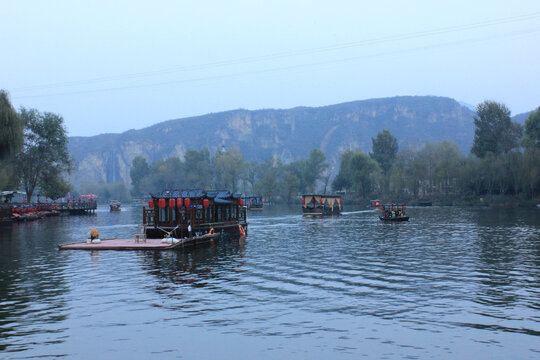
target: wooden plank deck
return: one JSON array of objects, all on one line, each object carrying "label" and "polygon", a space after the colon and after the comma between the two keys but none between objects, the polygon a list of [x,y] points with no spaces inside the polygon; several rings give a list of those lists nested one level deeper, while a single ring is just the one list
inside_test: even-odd
[{"label": "wooden plank deck", "polygon": [[59,250],[165,250],[185,247],[212,241],[221,235],[217,234],[206,234],[204,235],[181,239],[177,242],[172,244],[170,243],[162,242],[162,239],[152,239],[140,240],[136,242],[134,238],[130,239],[119,239],[115,238],[109,239],[101,239],[101,242],[97,243],[93,243],[81,242],[59,245]]}]

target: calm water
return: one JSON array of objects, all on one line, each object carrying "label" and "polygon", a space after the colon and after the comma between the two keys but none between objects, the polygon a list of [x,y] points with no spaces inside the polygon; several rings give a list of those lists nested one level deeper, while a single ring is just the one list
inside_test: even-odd
[{"label": "calm water", "polygon": [[261,214],[249,216],[249,236],[243,241],[229,241],[216,246],[180,252],[57,251],[57,244],[83,240],[91,228],[97,227],[104,237],[132,237],[141,218],[141,208],[126,208],[120,213],[110,213],[104,206],[96,215],[53,218],[2,228],[0,234],[0,359],[17,359],[65,357],[71,359],[278,359],[439,358],[540,359],[540,209],[413,208],[408,210],[413,219],[408,223],[383,225],[372,211],[353,211],[333,219],[303,219],[298,208],[268,208]]}]

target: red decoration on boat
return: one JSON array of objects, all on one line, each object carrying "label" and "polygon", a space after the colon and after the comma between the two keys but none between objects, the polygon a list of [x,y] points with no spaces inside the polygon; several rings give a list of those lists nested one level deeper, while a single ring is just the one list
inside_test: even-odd
[{"label": "red decoration on boat", "polygon": [[191,206],[190,205],[190,200],[189,198],[185,198],[184,201],[184,205],[187,207]]},{"label": "red decoration on boat", "polygon": [[405,209],[407,208],[405,204],[403,207],[403,210],[407,210]]},{"label": "red decoration on boat", "polygon": [[383,212],[385,210],[385,206],[383,204],[382,208]]},{"label": "red decoration on boat", "polygon": [[182,207],[183,203],[182,198],[177,198],[176,200],[176,204],[178,207]]},{"label": "red decoration on boat", "polygon": [[239,204],[239,206],[243,206],[244,202],[242,198],[240,198],[238,202]]},{"label": "red decoration on boat", "polygon": [[154,206],[154,202],[153,200],[149,200],[148,202],[148,206],[149,208],[153,208]]},{"label": "red decoration on boat", "polygon": [[324,201],[325,200],[321,198],[320,200],[320,204],[323,205]]},{"label": "red decoration on boat", "polygon": [[209,206],[209,200],[207,199],[203,199],[203,206],[204,208],[208,208]]},{"label": "red decoration on boat", "polygon": [[396,209],[396,207],[394,206],[392,206],[392,210],[395,211]]},{"label": "red decoration on boat", "polygon": [[173,208],[174,206],[175,208],[175,200],[174,198],[170,198],[169,201],[169,207]]},{"label": "red decoration on boat", "polygon": [[305,200],[303,197],[301,201],[302,201],[302,204],[305,204]]},{"label": "red decoration on boat", "polygon": [[159,204],[159,208],[165,208],[165,199],[159,199],[158,204]]}]

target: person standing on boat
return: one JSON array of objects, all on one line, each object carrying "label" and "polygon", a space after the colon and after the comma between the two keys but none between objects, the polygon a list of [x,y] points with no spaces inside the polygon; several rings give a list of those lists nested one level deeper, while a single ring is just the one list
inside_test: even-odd
[{"label": "person standing on boat", "polygon": [[191,238],[191,234],[192,230],[191,224],[192,223],[188,222],[188,233],[190,238]]}]

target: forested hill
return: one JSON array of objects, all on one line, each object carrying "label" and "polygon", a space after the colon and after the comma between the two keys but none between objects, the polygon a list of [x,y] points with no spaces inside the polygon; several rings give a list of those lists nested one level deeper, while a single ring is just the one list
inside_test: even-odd
[{"label": "forested hill", "polygon": [[410,144],[419,144],[448,140],[454,142],[465,154],[470,151],[474,134],[473,111],[450,98],[429,96],[406,96],[358,101],[320,107],[300,107],[283,110],[270,109],[251,111],[242,109],[162,122],[147,128],[116,134],[106,134],[89,137],[70,137],[69,148],[78,165],[72,180],[75,185],[88,181],[110,183],[122,180],[129,184],[129,169],[133,158],[142,154],[149,162],[172,156],[182,157],[186,150],[208,148],[212,153],[223,147],[238,147],[246,160],[264,161],[273,156],[279,157],[283,162],[287,162],[308,157],[311,149],[320,148],[335,165],[340,154],[347,149],[360,149],[367,153],[371,150],[371,138],[384,129],[388,129],[398,140],[400,147]]}]

